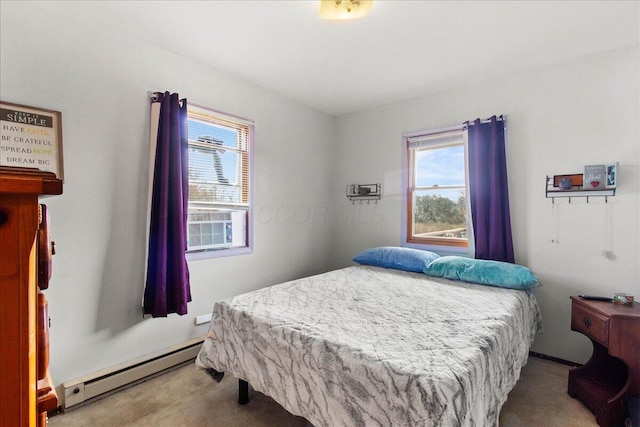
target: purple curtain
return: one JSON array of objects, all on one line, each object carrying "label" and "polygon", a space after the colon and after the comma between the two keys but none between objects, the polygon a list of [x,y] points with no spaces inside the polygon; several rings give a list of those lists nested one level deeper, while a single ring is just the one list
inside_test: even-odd
[{"label": "purple curtain", "polygon": [[475,243],[475,258],[493,260],[514,263],[509,204],[505,146],[505,132],[504,119],[493,116],[487,123],[477,119],[472,123],[468,123],[468,138],[470,197],[470,205]]},{"label": "purple curtain", "polygon": [[158,92],[154,101],[160,103],[160,112],[152,189],[146,284],[143,305],[145,314],[150,314],[154,317],[165,317],[170,313],[187,314],[187,303],[191,301],[188,265],[186,259],[188,201],[187,99],[179,100],[178,94],[162,93]]}]

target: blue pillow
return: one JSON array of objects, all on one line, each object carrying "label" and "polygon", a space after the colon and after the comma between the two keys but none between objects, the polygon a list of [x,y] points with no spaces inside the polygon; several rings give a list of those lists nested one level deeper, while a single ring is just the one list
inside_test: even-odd
[{"label": "blue pillow", "polygon": [[377,247],[364,250],[354,257],[353,261],[360,264],[376,266],[401,270],[415,272],[423,272],[429,266],[431,262],[440,256],[435,253],[416,249],[400,247]]},{"label": "blue pillow", "polygon": [[454,280],[513,289],[528,289],[538,285],[538,280],[528,268],[515,264],[504,262],[468,258],[457,256],[443,256],[433,261],[424,271],[427,276],[438,277]]}]

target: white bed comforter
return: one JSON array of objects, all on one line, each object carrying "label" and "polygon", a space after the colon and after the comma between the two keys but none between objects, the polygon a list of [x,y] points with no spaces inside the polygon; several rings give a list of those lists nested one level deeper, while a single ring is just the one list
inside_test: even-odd
[{"label": "white bed comforter", "polygon": [[431,278],[422,274],[365,266],[354,266],[265,288],[215,303],[209,334],[196,360],[198,366],[232,374],[249,382],[254,389],[270,396],[291,413],[304,417],[316,426],[497,426],[500,409],[519,377],[535,335],[541,328],[540,313],[533,293]]}]

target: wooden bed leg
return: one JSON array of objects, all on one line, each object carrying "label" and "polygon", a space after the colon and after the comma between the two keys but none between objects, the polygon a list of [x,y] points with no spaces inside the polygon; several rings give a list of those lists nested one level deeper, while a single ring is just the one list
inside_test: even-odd
[{"label": "wooden bed leg", "polygon": [[239,379],[239,386],[238,403],[242,405],[248,404],[249,400],[249,386],[248,382],[245,381],[241,379]]}]

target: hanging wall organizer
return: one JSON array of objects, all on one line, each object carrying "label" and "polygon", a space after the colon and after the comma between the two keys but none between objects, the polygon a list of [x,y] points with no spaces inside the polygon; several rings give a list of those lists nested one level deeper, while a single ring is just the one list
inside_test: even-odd
[{"label": "hanging wall organizer", "polygon": [[346,186],[346,196],[354,205],[356,200],[361,204],[366,200],[368,205],[372,200],[376,202],[381,199],[381,184],[351,184]]},{"label": "hanging wall organizer", "polygon": [[551,177],[549,176],[546,177],[546,186],[545,190],[546,198],[552,198],[552,203],[555,202],[555,197],[560,197],[569,198],[569,204],[572,197],[586,197],[588,203],[590,197],[605,197],[605,204],[610,196],[615,196],[616,188],[607,188],[594,190],[583,187],[583,174],[574,174],[572,175],[556,175]]}]

